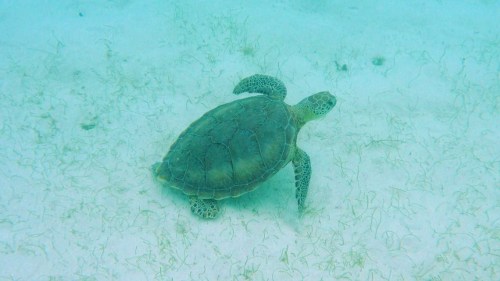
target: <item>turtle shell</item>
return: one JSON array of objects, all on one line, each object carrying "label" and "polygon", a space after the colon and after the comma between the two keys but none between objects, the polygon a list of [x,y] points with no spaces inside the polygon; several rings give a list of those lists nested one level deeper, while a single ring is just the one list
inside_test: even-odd
[{"label": "turtle shell", "polygon": [[157,171],[157,176],[173,187],[181,190],[188,195],[195,195],[203,199],[222,199],[228,197],[235,197],[255,189],[258,185],[276,173],[290,161],[296,145],[297,128],[289,106],[279,100],[274,100],[266,96],[255,96],[248,98],[234,101],[220,106],[208,112],[189,126],[179,137],[171,147]]}]

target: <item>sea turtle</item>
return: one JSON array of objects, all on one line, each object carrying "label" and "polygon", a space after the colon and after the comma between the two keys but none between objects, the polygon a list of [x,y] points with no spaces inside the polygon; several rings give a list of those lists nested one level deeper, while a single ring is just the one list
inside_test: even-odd
[{"label": "sea turtle", "polygon": [[192,212],[203,218],[215,218],[219,210],[217,200],[232,197],[236,197],[253,190],[261,183],[268,179],[291,161],[294,167],[295,174],[296,196],[299,212],[303,211],[311,174],[310,157],[302,150],[296,146],[297,134],[306,122],[326,115],[336,105],[336,98],[328,92],[320,92],[306,98],[293,107],[283,102],[287,91],[282,81],[272,76],[257,74],[240,81],[232,92],[237,95],[246,92],[264,94],[238,100],[216,107],[191,124],[177,139],[161,162],[153,165],[154,172],[158,179],[170,186],[179,189],[189,196]]}]

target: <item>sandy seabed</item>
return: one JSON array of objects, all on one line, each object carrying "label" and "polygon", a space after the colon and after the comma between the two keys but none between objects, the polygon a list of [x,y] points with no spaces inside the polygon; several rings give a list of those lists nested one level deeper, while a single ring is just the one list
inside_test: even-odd
[{"label": "sandy seabed", "polygon": [[[250,1],[245,5],[236,1],[25,1],[0,2],[0,235],[0,280],[410,280],[440,281],[455,280],[500,280],[500,115],[500,32],[498,28],[499,1],[390,1]],[[288,166],[254,192],[224,202],[221,216],[213,221],[203,221],[190,214],[188,199],[176,190],[162,187],[152,177],[150,166],[161,159],[183,129],[209,109],[241,97],[230,95],[234,86],[241,78],[259,72],[279,77],[288,87],[287,103],[294,104],[312,93],[327,90],[338,96],[337,106],[324,118],[304,126],[297,144],[311,156],[313,172],[305,216],[298,218],[294,194],[293,170]]]}]

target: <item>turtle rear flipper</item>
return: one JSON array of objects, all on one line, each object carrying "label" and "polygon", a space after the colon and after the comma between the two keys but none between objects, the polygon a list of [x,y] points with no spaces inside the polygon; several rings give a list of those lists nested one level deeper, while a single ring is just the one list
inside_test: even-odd
[{"label": "turtle rear flipper", "polygon": [[199,198],[195,196],[191,196],[190,199],[191,211],[195,214],[204,219],[214,219],[217,215],[219,211],[219,208],[217,200],[211,199],[199,199]]}]

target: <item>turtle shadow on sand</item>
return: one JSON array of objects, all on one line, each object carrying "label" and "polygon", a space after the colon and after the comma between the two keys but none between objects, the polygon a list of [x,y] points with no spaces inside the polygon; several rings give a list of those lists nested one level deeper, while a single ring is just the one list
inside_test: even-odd
[{"label": "turtle shadow on sand", "polygon": [[[237,197],[227,199],[222,201],[226,208],[220,213],[225,213],[225,211],[239,211],[249,213],[259,217],[263,214],[276,214],[271,216],[285,217],[290,220],[297,217],[294,212],[287,213],[295,208],[294,197],[291,193],[293,192],[293,181],[289,178],[293,173],[290,167],[285,167],[271,178],[264,182],[256,189]],[[186,195],[182,191],[172,188],[167,185],[160,186],[160,194],[163,199],[167,199],[177,207],[187,203]],[[178,211],[182,212],[183,210]]]},{"label": "turtle shadow on sand", "polygon": [[[293,193],[294,189],[293,182],[290,178],[294,174],[290,167],[285,167],[275,175],[261,184],[260,184],[258,188],[250,192],[244,194],[238,197],[222,200],[226,210],[234,210],[250,212],[257,216],[267,213],[271,213],[273,215],[280,215],[285,212],[289,212],[290,208],[294,208],[291,210],[296,210],[296,202]],[[290,212],[292,213],[296,216],[295,212]]]},{"label": "turtle shadow on sand", "polygon": [[296,145],[297,135],[302,127],[309,121],[325,116],[336,105],[336,98],[328,92],[320,92],[306,98],[293,107],[284,102],[287,92],[285,85],[277,78],[265,75],[257,74],[240,81],[232,92],[237,95],[247,92],[263,94],[238,100],[222,105],[211,110],[195,121],[178,137],[163,160],[153,166],[154,173],[159,180],[169,186],[180,190],[189,197],[192,212],[200,217],[210,219],[215,218],[219,212],[218,200],[233,197],[237,197],[254,190],[291,162],[295,172],[295,196],[299,213],[304,212],[311,174],[311,162],[308,154]]}]

